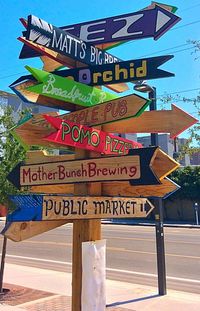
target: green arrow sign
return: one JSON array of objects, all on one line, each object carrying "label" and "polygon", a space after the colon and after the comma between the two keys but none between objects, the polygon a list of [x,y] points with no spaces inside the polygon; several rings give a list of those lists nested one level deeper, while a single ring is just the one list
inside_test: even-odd
[{"label": "green arrow sign", "polygon": [[30,71],[34,77],[38,80],[39,84],[32,86],[26,88],[28,91],[56,99],[64,101],[73,103],[79,105],[88,107],[96,105],[113,99],[118,98],[118,96],[103,91],[94,87],[91,87],[74,81],[70,79],[65,78],[37,69],[26,66],[26,69]]}]

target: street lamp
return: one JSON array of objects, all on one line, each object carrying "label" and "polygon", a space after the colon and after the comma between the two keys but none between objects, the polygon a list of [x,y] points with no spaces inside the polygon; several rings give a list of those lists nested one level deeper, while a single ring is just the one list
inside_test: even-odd
[{"label": "street lamp", "polygon": [[[134,90],[144,93],[148,93],[148,97],[151,102],[149,108],[150,106],[150,111],[156,110],[157,109],[156,98],[156,88],[151,86],[145,83],[147,82],[144,81],[143,81],[136,83],[134,86]],[[154,146],[158,146],[158,134],[152,133],[151,134],[151,145]]]},{"label": "street lamp", "polygon": [[[159,295],[166,295],[166,276],[165,255],[164,240],[163,219],[163,209],[162,198],[158,197],[157,196],[156,200],[158,203],[157,211],[155,215],[155,221],[156,237],[157,259],[158,282],[158,285]],[[144,93],[148,93],[148,97],[151,101],[150,106],[150,111],[156,110],[157,109],[156,100],[156,88],[148,85],[145,81],[140,81],[134,85],[134,90]],[[154,146],[158,146],[158,134],[152,133],[151,134],[151,145]]]}]

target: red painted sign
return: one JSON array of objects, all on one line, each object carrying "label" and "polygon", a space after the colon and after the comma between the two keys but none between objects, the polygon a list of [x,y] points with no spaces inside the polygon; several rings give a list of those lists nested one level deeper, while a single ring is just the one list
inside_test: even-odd
[{"label": "red painted sign", "polygon": [[85,149],[105,154],[112,155],[123,155],[127,154],[129,149],[138,148],[143,146],[139,143],[116,136],[94,128],[82,125],[72,122],[68,120],[62,120],[61,118],[44,115],[45,119],[58,131],[52,133],[44,138],[43,139],[51,142],[69,146]]}]

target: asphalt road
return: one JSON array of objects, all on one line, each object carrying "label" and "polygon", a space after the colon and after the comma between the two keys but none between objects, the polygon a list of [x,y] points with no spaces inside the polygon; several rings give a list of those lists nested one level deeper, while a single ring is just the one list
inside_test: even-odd
[{"label": "asphalt road", "polygon": [[[157,286],[157,267],[155,235],[155,227],[134,226],[112,225],[107,224],[102,226],[102,238],[107,240],[106,255],[107,278],[140,284]],[[200,229],[176,228],[164,228],[165,240],[165,247],[167,279],[167,288],[196,293],[200,293]],[[66,225],[22,242],[17,242],[8,241],[7,250],[6,262],[11,263],[61,271],[71,272],[72,242],[72,224]],[[0,241],[2,246],[3,236],[1,236]],[[4,226],[0,223],[0,229]]]}]

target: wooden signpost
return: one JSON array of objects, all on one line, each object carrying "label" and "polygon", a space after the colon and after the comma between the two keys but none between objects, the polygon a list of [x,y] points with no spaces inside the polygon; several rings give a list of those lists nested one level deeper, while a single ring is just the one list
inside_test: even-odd
[{"label": "wooden signpost", "polygon": [[68,102],[87,107],[96,105],[118,97],[117,95],[105,92],[97,88],[88,86],[81,83],[76,82],[70,79],[61,77],[47,72],[26,66],[26,67],[40,83],[32,86],[27,87],[27,90],[32,92],[52,98]]},{"label": "wooden signpost", "polygon": [[20,188],[25,186],[42,185],[53,185],[67,183],[80,183],[102,181],[110,181],[125,180],[129,181],[131,185],[148,185],[159,184],[161,179],[165,177],[179,166],[177,162],[162,151],[157,147],[130,149],[129,154],[124,156],[95,158],[90,159],[66,161],[50,163],[40,163],[29,165],[18,164],[8,176],[8,178],[16,187]]},{"label": "wooden signpost", "polygon": [[[102,124],[102,129],[107,132],[116,133],[148,133],[152,132],[163,133],[170,133],[171,138],[175,137],[198,121],[198,120],[175,105],[172,105],[172,110],[146,111],[139,116],[139,114],[142,110],[138,111],[137,118],[129,118],[130,115],[136,111],[132,103],[132,99],[136,99],[139,104],[141,98],[137,98],[130,96],[125,97],[99,105],[67,114],[61,115],[62,119],[80,123],[84,125],[92,126]],[[39,115],[36,115],[15,128],[15,132],[26,145],[35,145],[52,146],[53,142],[42,141],[41,138],[50,134],[53,127],[44,120],[43,116]],[[159,121],[163,119],[163,123]],[[128,120],[122,120],[126,118]],[[147,107],[148,102],[146,104]]]},{"label": "wooden signpost", "polygon": [[[155,5],[155,8],[148,8],[137,12],[69,26],[67,32],[65,28],[60,29],[32,15],[28,16],[28,21],[22,20],[23,24],[27,29],[19,39],[27,45],[21,53],[20,58],[42,55],[46,68],[56,68],[61,64],[75,69],[55,72],[51,73],[29,67],[26,67],[32,74],[20,78],[11,85],[12,89],[22,98],[34,103],[67,110],[72,112],[60,117],[54,114],[45,117],[37,116],[30,116],[15,128],[14,135],[18,135],[23,142],[29,145],[39,145],[54,146],[58,144],[66,144],[76,153],[72,155],[49,157],[35,153],[24,163],[19,163],[7,178],[19,189],[33,191],[44,194],[18,195],[10,198],[19,207],[8,217],[9,223],[4,233],[13,238],[13,230],[20,229],[15,240],[21,240],[68,222],[73,222],[72,289],[72,311],[81,311],[82,267],[82,242],[101,240],[101,218],[118,218],[147,217],[154,207],[145,196],[164,196],[177,190],[178,186],[165,177],[180,165],[157,147],[130,149],[128,154],[125,154],[130,146],[125,147],[128,141],[120,137],[105,133],[162,132],[173,130],[173,136],[197,121],[193,118],[187,117],[187,122],[179,115],[171,122],[172,113],[168,111],[156,116],[151,112],[143,112],[150,102],[134,94],[119,98],[115,95],[98,90],[95,86],[104,85],[118,92],[128,89],[124,82],[173,76],[173,74],[157,68],[173,56],[164,56],[124,62],[103,49],[117,43],[129,40],[152,37],[156,40],[181,19],[162,7]],[[116,154],[119,156],[104,156],[97,153],[103,153]],[[91,44],[101,44],[102,49]],[[24,227],[26,233],[21,236]],[[82,110],[80,106],[89,107]],[[174,124],[178,125],[174,132]]]},{"label": "wooden signpost", "polygon": [[124,155],[128,153],[129,149],[142,147],[142,144],[110,134],[97,129],[89,127],[72,122],[68,120],[64,120],[58,117],[48,116],[50,115],[44,115],[44,118],[57,130],[47,136],[44,137],[43,140],[57,144],[75,147],[93,151],[104,154],[111,155]]},{"label": "wooden signpost", "polygon": [[32,195],[15,195],[10,197],[11,201],[15,204],[17,208],[13,213],[9,214],[8,219],[9,222],[24,221],[35,221],[58,220],[92,219],[111,218],[124,218],[147,217],[154,207],[148,200],[143,198],[117,197],[76,196]]}]

